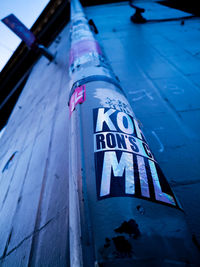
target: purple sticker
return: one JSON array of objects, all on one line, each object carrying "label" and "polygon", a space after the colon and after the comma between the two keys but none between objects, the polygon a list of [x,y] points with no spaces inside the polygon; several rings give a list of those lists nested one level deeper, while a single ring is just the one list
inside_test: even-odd
[{"label": "purple sticker", "polygon": [[92,53],[90,52],[95,52],[99,54],[103,54],[102,53],[101,49],[97,41],[93,40],[83,40],[79,42],[74,43],[70,51],[69,61],[70,65],[78,58],[84,55],[85,54]]}]

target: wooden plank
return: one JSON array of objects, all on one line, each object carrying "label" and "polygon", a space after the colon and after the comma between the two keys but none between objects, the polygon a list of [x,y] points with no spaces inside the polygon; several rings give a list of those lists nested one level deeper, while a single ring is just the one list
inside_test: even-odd
[{"label": "wooden plank", "polygon": [[[54,120],[55,124],[53,130],[51,141],[51,147],[50,147],[48,164],[46,172],[46,185],[44,189],[40,207],[40,217],[38,221],[38,228],[41,228],[49,222],[48,229],[37,233],[34,237],[32,245],[31,264],[34,266],[44,262],[50,266],[56,264],[55,266],[66,265],[69,257],[67,257],[68,245],[68,177],[68,156],[69,152],[68,147],[68,123],[67,123],[69,116],[66,98],[67,92],[65,84],[66,84],[66,79],[64,76],[61,88],[61,92],[56,113]],[[62,97],[64,93],[65,97]]]},{"label": "wooden plank", "polygon": [[[1,173],[0,188],[1,192],[0,197],[0,207],[2,207],[3,203],[4,203],[6,195],[8,194],[8,190],[12,181],[13,177],[15,173],[15,169],[17,168],[17,165],[20,160],[20,156],[23,151],[25,145],[28,137],[30,135],[28,131],[27,132],[27,128],[29,128],[31,123],[32,123],[33,117],[30,118],[30,119],[25,122],[25,126],[24,127],[20,127],[15,131],[17,136],[17,138],[15,138],[15,142],[12,146],[11,144],[10,147],[8,151],[5,155],[3,155],[1,162]],[[7,163],[9,159],[15,152],[16,152],[15,156],[9,164],[8,169],[2,170],[5,168],[5,164]]]},{"label": "wooden plank", "polygon": [[[69,262],[68,227],[68,213],[66,208],[57,213],[54,210],[54,216],[51,220],[47,221],[45,225],[36,233],[34,237],[36,238],[37,245],[34,249],[32,256],[31,254],[31,259],[30,266],[69,266]],[[30,245],[29,248],[30,251]]]},{"label": "wooden plank", "polygon": [[[14,111],[8,124],[7,134],[10,134],[11,129],[14,130],[18,125],[22,125],[24,132],[21,127],[17,133],[17,139],[24,145],[20,152],[20,157],[10,185],[9,192],[3,207],[1,215],[3,219],[1,222],[4,232],[2,233],[1,254],[5,260],[4,265],[13,262],[13,255],[17,255],[18,259],[19,265],[23,263],[25,267],[28,264],[33,238],[36,232],[40,230],[40,223],[38,226],[38,211],[40,207],[46,180],[45,180],[47,169],[48,161],[50,157],[49,153],[52,142],[52,128],[55,124],[55,115],[57,111],[58,101],[60,96],[59,92],[62,81],[62,76],[65,74],[64,69],[52,64],[46,66],[41,77],[41,71],[46,63],[42,60],[33,68],[40,71],[33,71],[33,76],[28,77],[30,81],[27,85],[22,96],[18,102],[23,108],[22,112],[18,108]],[[63,212],[52,209],[54,217],[58,216],[58,221],[62,218],[63,225],[66,225],[67,209],[66,207],[63,214],[60,218],[57,214]],[[20,256],[20,252],[15,252],[22,250],[24,243],[27,243],[27,247],[21,255],[25,253],[26,263]],[[55,231],[55,237],[59,236],[67,240],[67,228],[63,226],[65,230],[66,235],[57,235]],[[62,245],[63,255],[66,261],[67,256],[66,248]],[[20,132],[28,134],[24,141]],[[66,189],[63,185],[59,187],[68,190],[66,183]],[[63,179],[67,184],[68,179]],[[16,121],[12,124],[14,117]],[[63,245],[64,239],[63,242],[57,242]],[[45,225],[41,225],[42,230]],[[57,228],[58,233],[61,228]],[[65,168],[67,166],[64,160]],[[63,50],[66,55],[67,51]],[[41,114],[43,119],[40,120]],[[65,126],[65,134],[67,133]],[[48,210],[48,206],[44,207]]]},{"label": "wooden plank", "polygon": [[12,226],[14,222],[16,210],[21,199],[21,192],[29,165],[32,152],[32,148],[34,143],[30,143],[30,137],[36,135],[38,129],[38,125],[40,121],[39,117],[37,121],[37,118],[32,125],[33,126],[32,131],[28,132],[29,134],[25,141],[24,146],[28,145],[25,150],[19,151],[19,158],[16,163],[16,167],[13,172],[8,184],[7,187],[3,184],[1,185],[1,189],[4,189],[4,195],[2,192],[1,196],[4,196],[1,207],[0,218],[0,228],[5,230],[0,232],[0,237],[1,241],[0,246],[0,252],[1,258],[7,251],[7,243],[9,239],[9,236],[12,231]]},{"label": "wooden plank", "polygon": [[31,241],[30,238],[27,238],[27,240],[23,241],[16,249],[11,252],[13,253],[11,253],[1,261],[0,262],[0,266],[3,267],[9,267],[13,266],[17,267],[28,266],[29,254],[29,249]]},{"label": "wooden plank", "polygon": [[[46,160],[48,156],[48,150],[50,134],[49,131],[51,129],[47,129],[37,137],[33,150],[28,171],[26,177],[21,193],[21,197],[17,207],[13,222],[14,222],[12,234],[8,248],[8,252],[14,248],[23,240],[34,232],[34,228],[37,211],[41,189],[42,184],[42,180],[44,173]],[[37,153],[38,150],[41,153]]]},{"label": "wooden plank", "polygon": [[[57,108],[54,120],[56,121],[53,129],[48,163],[46,175],[46,185],[44,189],[43,196],[40,207],[40,217],[38,221],[38,227],[42,227],[47,224],[49,225],[34,236],[31,253],[30,264],[34,266],[45,262],[46,266],[69,266],[68,228],[69,230],[68,219],[68,176],[69,172],[68,167],[69,148],[68,126],[69,114],[67,105],[69,92],[68,81],[68,75],[64,70],[59,91],[59,96]],[[69,43],[62,42],[59,44],[60,52],[58,59],[59,62],[67,62],[68,58],[67,50]],[[62,33],[64,40],[67,40],[68,33],[68,27]]]}]

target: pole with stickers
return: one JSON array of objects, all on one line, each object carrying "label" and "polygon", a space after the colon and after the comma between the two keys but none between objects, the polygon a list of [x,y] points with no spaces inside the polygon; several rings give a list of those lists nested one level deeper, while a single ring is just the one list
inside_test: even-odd
[{"label": "pole with stickers", "polygon": [[70,144],[69,193],[70,256],[71,266],[155,266],[172,266],[179,265],[184,267],[186,263],[195,264],[198,260],[198,254],[188,231],[183,212],[148,145],[130,105],[101,48],[94,36],[78,0],[71,0],[71,27],[70,31],[71,45],[69,59],[69,70],[71,91],[69,97]]}]

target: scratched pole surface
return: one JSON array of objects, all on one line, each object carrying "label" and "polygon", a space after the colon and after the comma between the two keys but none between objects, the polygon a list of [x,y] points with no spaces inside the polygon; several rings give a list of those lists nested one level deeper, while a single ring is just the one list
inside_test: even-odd
[{"label": "scratched pole surface", "polygon": [[198,253],[192,242],[190,234],[187,229],[183,212],[166,179],[163,174],[148,145],[127,99],[120,85],[108,63],[100,46],[90,29],[79,0],[71,1],[71,45],[69,63],[69,68],[71,92],[69,96],[70,130],[71,137],[70,168],[70,191],[69,195],[70,217],[70,257],[71,266],[107,266],[148,266],[173,266],[177,264],[184,267],[186,263],[196,266],[198,259]]}]

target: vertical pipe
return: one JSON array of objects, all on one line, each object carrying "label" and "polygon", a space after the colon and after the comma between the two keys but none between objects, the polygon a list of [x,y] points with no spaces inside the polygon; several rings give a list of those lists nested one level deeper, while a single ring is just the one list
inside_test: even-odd
[{"label": "vertical pipe", "polygon": [[[140,128],[130,105],[120,85],[107,61],[99,44],[91,32],[82,8],[78,0],[71,0],[71,46],[69,60],[69,68],[71,91],[69,96],[70,122],[71,127],[70,170],[70,198],[70,226],[71,266],[173,266],[178,265],[183,266],[187,263],[195,264],[198,260],[198,254],[187,229],[183,212],[150,149]],[[81,258],[76,262],[74,261],[77,257]]]}]

